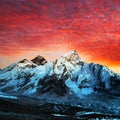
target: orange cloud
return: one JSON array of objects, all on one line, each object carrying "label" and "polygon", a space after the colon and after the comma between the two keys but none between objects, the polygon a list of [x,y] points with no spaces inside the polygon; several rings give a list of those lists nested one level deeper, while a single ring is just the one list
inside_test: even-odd
[{"label": "orange cloud", "polygon": [[[84,59],[89,62],[96,62],[101,64],[108,65],[111,69],[111,66],[118,68],[120,65],[120,54],[119,56],[120,50],[119,48],[120,44],[120,0],[112,0],[108,1],[100,0],[99,1],[93,0],[90,1],[86,0],[71,0],[67,1],[61,0],[51,0],[53,1],[46,0],[42,1],[34,0],[11,1],[7,0],[0,0],[0,55],[14,57],[14,61],[19,55],[23,56],[27,55],[33,51],[37,53],[40,51],[44,53],[49,51],[50,55],[46,54],[48,58],[52,58],[54,53],[58,58],[57,52],[59,50],[58,54],[66,52],[72,49],[76,49],[80,55]],[[30,55],[33,56],[33,54]]]}]

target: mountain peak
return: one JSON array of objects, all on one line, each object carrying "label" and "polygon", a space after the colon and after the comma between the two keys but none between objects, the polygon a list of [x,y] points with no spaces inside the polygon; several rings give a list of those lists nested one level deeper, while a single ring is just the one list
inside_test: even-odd
[{"label": "mountain peak", "polygon": [[30,61],[26,59],[25,59],[22,60],[18,62],[21,63],[26,63]]},{"label": "mountain peak", "polygon": [[67,53],[60,57],[62,58],[59,59],[64,59],[69,62],[74,62],[78,63],[83,62],[79,56],[76,50],[73,50]]},{"label": "mountain peak", "polygon": [[69,74],[74,75],[74,72],[76,75],[76,72],[80,70],[82,65],[85,63],[80,59],[80,58],[77,52],[75,51],[77,50],[73,50],[65,54],[55,61],[54,68],[54,73],[59,76],[60,79],[63,75],[63,77]]},{"label": "mountain peak", "polygon": [[31,68],[32,67],[33,68],[37,66],[37,65],[32,62],[32,61],[25,59],[22,60],[15,64],[17,65],[14,65],[20,68],[24,68],[28,67]]},{"label": "mountain peak", "polygon": [[[120,75],[118,75],[112,72],[106,67],[98,64],[90,63],[86,63],[82,61],[79,57],[78,53],[74,50],[72,50],[58,59],[54,62],[45,64],[47,61],[43,57],[38,55],[37,57],[36,57],[31,61],[24,59],[16,63],[14,63],[4,69],[3,68],[0,72],[0,91],[8,93],[13,92],[11,93],[15,92],[15,94],[20,93],[24,95],[25,94],[29,95],[32,94],[40,94],[49,93],[51,94],[52,92],[58,94],[63,93],[62,95],[68,94],[78,95],[76,96],[81,97],[81,95],[91,94],[93,92],[107,92],[105,93],[120,95]],[[37,66],[39,65],[44,65],[42,66]]]},{"label": "mountain peak", "polygon": [[47,61],[44,57],[43,57],[39,55],[30,61],[32,61],[32,62],[38,65],[43,65],[48,62]]}]

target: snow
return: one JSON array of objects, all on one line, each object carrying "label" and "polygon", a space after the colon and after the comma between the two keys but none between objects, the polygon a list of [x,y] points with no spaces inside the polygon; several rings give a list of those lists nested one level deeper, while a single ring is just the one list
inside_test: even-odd
[{"label": "snow", "polygon": [[77,96],[81,97],[81,91],[78,87],[75,81],[73,81],[70,79],[69,79],[65,81],[66,86],[67,85],[71,92],[75,93]]},{"label": "snow", "polygon": [[73,80],[69,79],[67,80],[66,80],[65,84],[67,85],[71,92],[76,94],[77,96],[81,98],[83,94],[84,95],[87,95],[92,93],[93,91],[93,89],[91,88],[81,88],[83,89],[78,88],[78,86],[76,82],[77,81],[71,81]]},{"label": "snow", "polygon": [[[78,55],[76,51],[72,51],[64,55],[57,60],[56,61],[54,67],[54,73],[58,75],[59,78],[61,78],[63,74],[64,73],[64,75],[68,74],[70,76],[75,78],[79,73],[81,69],[81,67],[80,63],[83,63],[83,60],[82,62]],[[67,70],[65,74],[64,71],[65,73],[65,68]]]},{"label": "snow", "polygon": [[33,81],[37,76],[37,79],[42,79],[47,75],[51,75],[52,74],[52,70],[53,66],[51,62],[46,63],[45,65],[36,67],[33,69],[32,69],[31,73],[34,74],[33,79],[32,77]]},{"label": "snow", "polygon": [[88,115],[95,114],[102,114],[99,112],[86,112],[82,111],[84,112],[79,111],[81,112],[76,112],[76,116]]},{"label": "snow", "polygon": [[53,116],[60,117],[65,117],[67,115],[57,114],[52,114]]},{"label": "snow", "polygon": [[0,97],[3,98],[13,99],[17,99],[17,97],[16,96],[6,95],[0,94]]},{"label": "snow", "polygon": [[77,85],[82,86],[93,87],[96,83],[97,85],[97,79],[93,73],[90,69],[90,65],[88,64],[84,64],[84,65],[81,70],[78,76]]},{"label": "snow", "polygon": [[81,91],[82,96],[83,95],[87,95],[92,93],[93,91],[93,89],[91,88],[82,88]]},{"label": "snow", "polygon": [[7,73],[1,73],[0,76],[0,80],[6,80],[10,79],[10,75],[9,72],[5,72]]},{"label": "snow", "polygon": [[34,88],[30,88],[26,90],[25,89],[25,94],[32,94],[36,92],[36,87],[38,86],[39,80],[43,79],[44,77],[48,75],[48,76],[52,74],[53,73],[52,68],[53,70],[53,63],[51,62],[46,63],[45,65],[41,66],[31,67],[35,64],[27,60],[24,60],[24,62],[19,62],[16,64],[14,64],[10,66],[9,67],[7,71],[7,67],[4,71],[6,72],[0,74],[0,80],[2,80],[6,81],[6,84],[0,88],[1,89],[8,88],[6,87],[10,87],[12,88],[8,91],[15,91],[19,90],[21,85],[24,85],[25,81],[27,81],[26,85],[25,83],[25,86],[30,85],[34,86]]},{"label": "snow", "polygon": [[28,95],[32,94],[36,92],[36,87],[32,88],[27,89],[24,93],[23,91],[23,94]]}]

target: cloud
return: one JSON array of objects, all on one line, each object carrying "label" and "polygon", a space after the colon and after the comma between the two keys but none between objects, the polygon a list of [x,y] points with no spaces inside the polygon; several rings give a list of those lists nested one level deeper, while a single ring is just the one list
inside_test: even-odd
[{"label": "cloud", "polygon": [[89,1],[87,0],[71,0],[67,1],[63,0],[51,0],[53,1],[45,0],[18,0],[14,1],[6,0],[0,0],[0,54],[8,56],[8,55],[12,56],[13,55],[27,53],[31,51],[38,51],[36,50],[46,51],[61,50],[61,45],[67,51],[73,49],[78,49],[79,53],[85,56],[88,61],[94,61],[103,63],[108,64],[114,64],[120,65],[120,55],[119,57],[120,50],[119,48],[120,44],[120,14],[120,1],[118,0],[105,1],[103,0],[98,1],[94,0]]}]

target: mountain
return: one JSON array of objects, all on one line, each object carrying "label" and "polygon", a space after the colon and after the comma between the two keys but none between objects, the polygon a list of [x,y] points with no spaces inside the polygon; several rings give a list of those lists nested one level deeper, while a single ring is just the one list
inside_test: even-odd
[{"label": "mountain", "polygon": [[9,118],[17,120],[23,119],[27,120],[29,115],[29,119],[33,120],[37,119],[41,119],[45,120],[49,118],[54,120],[59,119],[59,120],[68,119],[76,119],[74,120],[81,119],[120,119],[120,79],[120,75],[113,72],[105,66],[97,64],[92,63],[88,63],[82,60],[79,56],[77,52],[74,50],[60,57],[60,58],[52,62],[46,61],[44,57],[38,56],[32,60],[24,59],[18,62],[12,64],[5,68],[0,71],[0,118],[3,119],[9,119]]},{"label": "mountain", "polygon": [[78,53],[74,50],[62,56],[58,59],[52,62],[47,62],[44,57],[38,56],[30,61],[26,59],[24,59],[5,68],[1,70],[0,75],[0,91],[2,92],[16,94],[29,95],[33,94],[36,95],[40,95],[49,94],[63,96],[67,95],[71,95],[79,97],[81,97],[84,95],[86,95],[94,93],[105,93],[109,94],[120,95],[120,79],[119,75],[113,72],[105,66],[97,64],[91,63],[87,63],[80,58],[79,57]]},{"label": "mountain", "polygon": [[38,65],[43,65],[48,62],[47,61],[44,57],[43,57],[39,55],[30,61],[32,61],[32,62]]},{"label": "mountain", "polygon": [[26,59],[24,59],[16,63],[14,63],[11,65],[3,69],[1,73],[0,74],[0,89],[2,92],[11,93],[15,93],[30,94],[35,93],[37,88],[37,85],[40,79],[43,79],[47,74],[48,76],[51,70],[52,64],[50,63],[48,63],[43,66],[39,66],[34,63],[33,62]]}]

